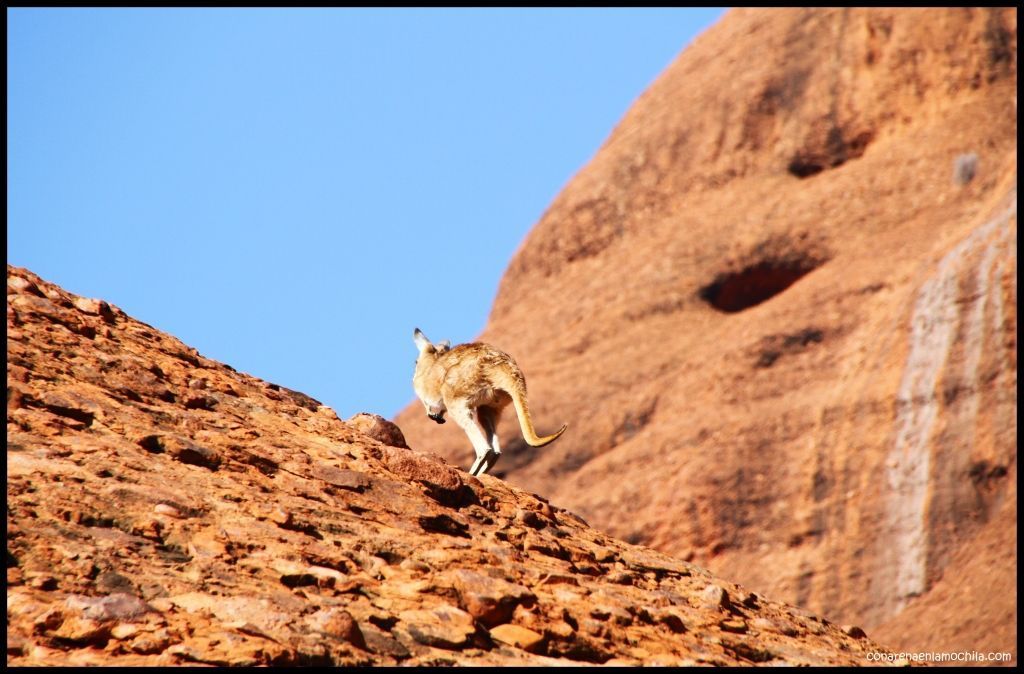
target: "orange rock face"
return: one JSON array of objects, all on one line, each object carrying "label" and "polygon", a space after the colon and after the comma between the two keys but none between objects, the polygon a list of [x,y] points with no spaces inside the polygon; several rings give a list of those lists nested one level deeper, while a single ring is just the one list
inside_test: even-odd
[{"label": "orange rock face", "polygon": [[[474,478],[437,457],[407,448],[401,429],[374,414],[360,414],[345,422],[310,397],[235,371],[105,303],[74,296],[22,269],[7,267],[7,665],[560,665],[576,663],[651,664],[873,664],[868,655],[883,650],[869,638],[721,580],[696,565],[610,538],[568,511],[492,476]],[[738,601],[710,605],[702,600],[712,586]]]},{"label": "orange rock face", "polygon": [[[503,457],[494,474],[564,505],[616,536],[662,550],[839,621],[861,623],[875,637],[906,650],[1016,651],[1015,547],[995,545],[1016,530],[1016,259],[1017,15],[1013,9],[759,9],[732,11],[691,45],[638,100],[596,155],[555,200],[513,257],[481,339],[513,355],[526,374],[534,420],[541,434],[570,423],[563,438],[542,450],[524,446],[510,417],[502,424]],[[472,459],[470,445],[457,428],[435,426],[413,404],[397,418],[411,446],[436,451],[464,469]]]}]

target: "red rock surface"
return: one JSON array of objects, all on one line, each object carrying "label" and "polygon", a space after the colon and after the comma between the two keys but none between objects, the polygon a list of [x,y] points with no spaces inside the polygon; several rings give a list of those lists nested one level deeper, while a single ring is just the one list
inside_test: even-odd
[{"label": "red rock surface", "polygon": [[[569,422],[561,440],[540,450],[524,446],[510,417],[501,426],[504,455],[495,474],[570,508],[615,536],[657,548],[839,621],[859,622],[878,640],[907,651],[990,649],[1016,653],[1016,551],[1000,544],[1016,531],[1016,311],[1017,15],[1015,9],[734,9],[693,43],[637,101],[590,163],[561,192],[516,253],[503,279],[483,339],[512,354],[526,373],[535,425],[542,434]],[[463,468],[473,459],[469,442],[454,425],[435,426],[415,403],[396,418],[412,446],[432,449]]]},{"label": "red rock surface", "polygon": [[478,480],[438,458],[408,449],[400,429],[373,414],[357,415],[347,422],[307,396],[235,371],[101,301],[74,296],[30,273],[9,265],[7,298],[7,665],[555,665],[579,663],[644,664],[871,664],[866,655],[881,648],[854,628],[843,628],[713,576],[696,565],[610,538],[552,502],[488,475]]}]

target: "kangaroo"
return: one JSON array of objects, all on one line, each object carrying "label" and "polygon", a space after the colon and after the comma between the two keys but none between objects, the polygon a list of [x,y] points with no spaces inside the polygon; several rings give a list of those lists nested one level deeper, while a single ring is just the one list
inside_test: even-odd
[{"label": "kangaroo", "polygon": [[440,424],[445,423],[444,414],[446,410],[466,433],[474,447],[476,459],[469,471],[473,475],[484,474],[496,465],[501,452],[496,427],[501,413],[510,402],[514,405],[524,439],[532,446],[541,447],[557,439],[568,428],[565,424],[554,434],[541,437],[534,430],[527,403],[525,377],[511,356],[485,343],[475,342],[451,347],[448,339],[433,345],[417,327],[412,337],[419,351],[413,378],[414,390],[426,409],[428,417]]}]

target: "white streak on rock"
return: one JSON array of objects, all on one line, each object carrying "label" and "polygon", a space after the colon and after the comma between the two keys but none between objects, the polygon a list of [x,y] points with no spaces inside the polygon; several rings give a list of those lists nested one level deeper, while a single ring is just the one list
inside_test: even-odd
[{"label": "white streak on rock", "polygon": [[[888,550],[886,572],[890,575],[887,608],[890,615],[902,609],[910,598],[925,591],[927,563],[927,501],[932,449],[930,441],[940,402],[937,387],[960,322],[964,317],[957,302],[959,273],[969,253],[987,241],[1001,228],[1008,228],[1009,219],[1016,214],[1016,193],[1014,189],[1011,204],[1002,212],[977,228],[939,261],[936,271],[920,288],[911,318],[910,349],[896,401],[895,439],[885,462],[890,539],[885,542]],[[984,341],[973,332],[980,331],[988,285],[988,276],[995,250],[991,245],[978,268],[979,295],[969,308],[968,350]],[[980,354],[972,351],[965,360],[972,377],[976,376]]]}]

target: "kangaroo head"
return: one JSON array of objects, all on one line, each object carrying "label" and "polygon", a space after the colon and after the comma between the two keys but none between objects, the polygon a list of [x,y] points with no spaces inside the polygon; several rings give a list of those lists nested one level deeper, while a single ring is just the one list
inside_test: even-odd
[{"label": "kangaroo head", "polygon": [[417,327],[413,335],[413,339],[419,351],[419,355],[416,361],[413,380],[414,390],[426,409],[428,417],[440,424],[445,423],[444,414],[445,410],[440,393],[441,382],[439,373],[432,369],[438,358],[450,350],[450,342],[446,340],[433,345],[429,340]]}]

